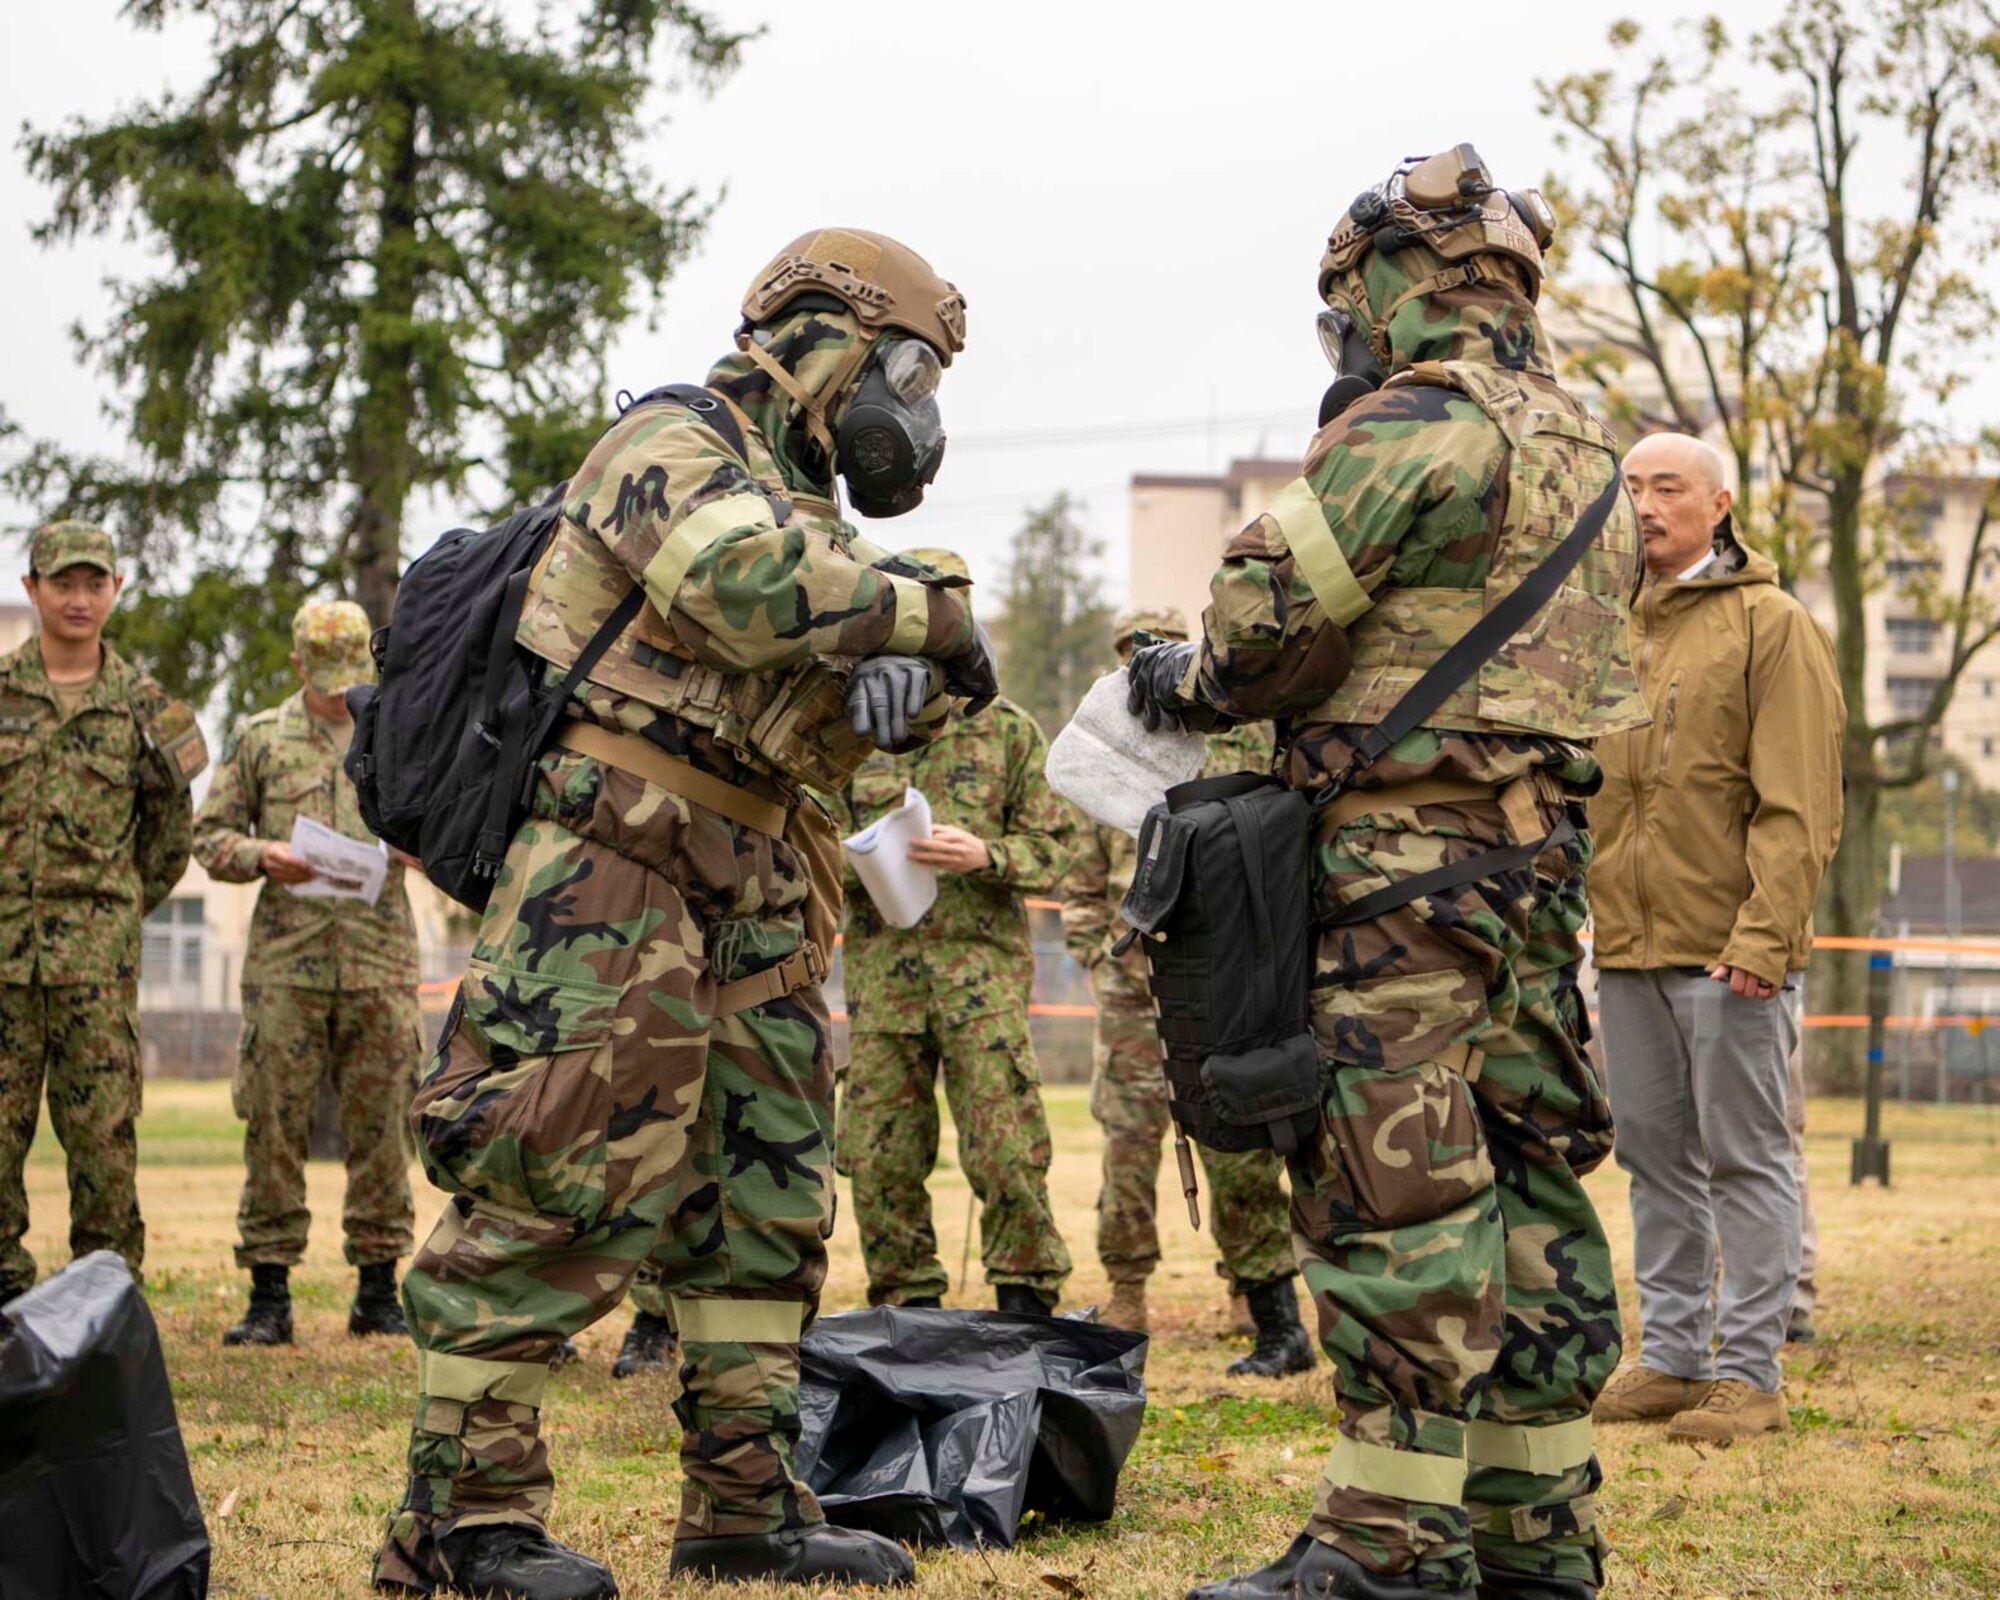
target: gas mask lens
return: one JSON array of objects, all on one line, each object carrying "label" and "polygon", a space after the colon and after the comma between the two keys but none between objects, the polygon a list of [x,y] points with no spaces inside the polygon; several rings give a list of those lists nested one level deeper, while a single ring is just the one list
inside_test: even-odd
[{"label": "gas mask lens", "polygon": [[886,354],[882,363],[883,373],[892,392],[906,404],[914,405],[936,394],[941,373],[941,362],[935,350],[920,339],[897,340]]},{"label": "gas mask lens", "polygon": [[1317,313],[1316,330],[1321,347],[1334,373],[1339,376],[1343,369],[1343,347],[1353,327],[1351,318],[1343,312],[1330,308]]}]

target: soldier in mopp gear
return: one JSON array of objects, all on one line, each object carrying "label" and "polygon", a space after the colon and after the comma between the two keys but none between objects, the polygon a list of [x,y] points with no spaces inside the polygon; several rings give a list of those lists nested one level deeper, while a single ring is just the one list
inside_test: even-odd
[{"label": "soldier in mopp gear", "polygon": [[[1318,1141],[1292,1158],[1293,1230],[1339,1393],[1339,1429],[1308,1528],[1271,1567],[1194,1591],[1203,1600],[1288,1595],[1584,1600],[1601,1581],[1590,1404],[1619,1356],[1620,1327],[1605,1236],[1579,1181],[1610,1149],[1611,1117],[1583,1047],[1588,1027],[1576,987],[1589,844],[1577,802],[1601,781],[1589,741],[1643,722],[1626,632],[1638,550],[1637,520],[1623,495],[1553,599],[1415,730],[1371,761],[1363,739],[1432,663],[1569,535],[1618,470],[1612,439],[1556,381],[1535,306],[1550,223],[1538,196],[1500,192],[1468,145],[1406,166],[1358,197],[1334,231],[1321,266],[1322,340],[1345,378],[1294,482],[1225,551],[1199,646],[1157,645],[1134,656],[1133,691],[1150,713],[1277,719],[1285,781],[1333,800],[1314,813],[1312,1022],[1327,1075]],[[1395,904],[1394,887],[1421,873],[1518,846],[1528,863]],[[1368,895],[1379,912],[1342,924],[1343,909]]]},{"label": "soldier in mopp gear", "polygon": [[735,350],[711,369],[707,395],[655,392],[626,407],[579,468],[524,609],[519,638],[558,677],[635,584],[646,604],[589,674],[539,768],[530,813],[510,844],[441,1045],[419,1082],[412,1116],[427,1173],[452,1197],[404,1281],[421,1382],[406,1497],[376,1562],[378,1586],[573,1600],[615,1593],[609,1571],[545,1534],[553,1480],[537,1422],[553,1350],[618,1304],[648,1254],[662,1254],[682,1351],[682,1493],[672,1569],[724,1578],[905,1583],[913,1570],[901,1548],[874,1535],[831,1528],[791,1463],[798,1422],[798,1338],[815,1313],[834,1210],[830,1026],[819,986],[833,938],[814,881],[835,870],[830,830],[802,786],[836,787],[873,748],[867,692],[894,684],[905,740],[940,730],[950,694],[991,697],[991,659],[955,579],[863,545],[839,514],[836,473],[862,511],[885,515],[915,505],[943,450],[934,389],[964,339],[964,300],[908,248],[874,234],[827,228],[789,244],[750,287]]},{"label": "soldier in mopp gear", "polygon": [[237,1264],[253,1274],[246,1316],[223,1335],[226,1345],[289,1345],[293,1338],[289,1276],[308,1244],[305,1160],[318,1083],[331,1073],[346,1145],[345,1254],[359,1277],[348,1325],[351,1334],[407,1334],[396,1293],[395,1263],[412,1249],[413,1204],[408,1181],[407,1111],[422,1048],[417,941],[400,861],[392,862],[378,900],[295,894],[315,872],[289,848],[294,825],[303,816],[350,838],[367,839],[354,784],[341,765],[353,727],[344,691],[374,679],[368,616],[351,601],[314,601],[300,607],[293,620],[293,662],[302,686],[281,704],[244,718],[234,732],[195,822],[194,851],[211,877],[220,882],[262,881],[243,964],[243,1040],[231,1097],[246,1126]]},{"label": "soldier in mopp gear", "polygon": [[[1025,895],[1051,891],[1066,868],[1072,816],[1046,783],[1046,741],[1031,715],[1003,698],[975,719],[959,708],[938,740],[910,754],[878,753],[860,766],[837,799],[856,830],[901,805],[908,787],[925,794],[933,832],[910,853],[938,871],[937,900],[912,928],[890,926],[857,880],[849,882],[844,968],[851,1048],[841,1079],[840,1168],[850,1179],[872,1304],[937,1306],[949,1285],[938,1254],[927,1184],[938,1155],[937,1089],[940,1078],[956,1124],[961,1168],[980,1202],[981,1261],[999,1309],[1045,1315],[1056,1306],[1072,1265],[1049,1203],[1047,1179],[1052,1150],[1027,1015],[1035,964]],[[966,564],[949,550],[918,550],[911,555],[962,578]]]},{"label": "soldier in mopp gear", "polygon": [[[1145,1285],[1161,1260],[1157,1216],[1161,1148],[1170,1126],[1168,1091],[1143,949],[1111,950],[1124,925],[1116,917],[1137,865],[1137,840],[1120,828],[1080,819],[1077,845],[1064,887],[1063,921],[1069,953],[1089,974],[1097,1010],[1090,1109],[1104,1131],[1103,1175],[1098,1202],[1098,1253],[1113,1289],[1106,1320],[1142,1331],[1148,1327]],[[1300,1321],[1281,1163],[1272,1151],[1220,1152],[1202,1148],[1200,1156],[1208,1187],[1208,1214],[1221,1258],[1217,1269],[1248,1303],[1257,1333],[1256,1349],[1227,1368],[1231,1376],[1275,1376],[1311,1368],[1313,1342]],[[1267,726],[1246,721],[1212,733],[1203,776],[1270,769],[1272,747]],[[1113,643],[1122,663],[1129,658],[1136,633],[1176,642],[1188,639],[1187,620],[1178,608],[1129,609],[1115,620]]]},{"label": "soldier in mopp gear", "polygon": [[41,630],[0,660],[0,1303],[34,1285],[37,1264],[22,1243],[29,1219],[23,1174],[46,1086],[50,1120],[68,1161],[71,1254],[113,1249],[137,1272],[143,1262],[145,1233],[136,1192],[136,1121],[141,1099],[137,1004],[142,918],[167,897],[188,861],[191,814],[188,786],[207,761],[194,713],[103,643],[102,632],[122,582],[109,534],[72,519],[44,525],[31,538],[26,588]]}]

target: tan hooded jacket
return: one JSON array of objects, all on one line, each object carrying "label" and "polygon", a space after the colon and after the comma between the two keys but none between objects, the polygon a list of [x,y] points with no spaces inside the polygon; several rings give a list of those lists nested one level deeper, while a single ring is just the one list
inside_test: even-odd
[{"label": "tan hooded jacket", "polygon": [[1587,880],[1595,928],[1594,960],[1602,968],[1739,967],[1774,985],[1808,965],[1815,894],[1839,838],[1843,807],[1840,750],[1846,711],[1829,639],[1802,605],[1778,587],[1773,562],[1729,540],[1707,570],[1690,580],[1648,577],[1632,613],[1632,639],[1651,726],[1605,738],[1596,747],[1606,780],[1588,808],[1598,850]]}]

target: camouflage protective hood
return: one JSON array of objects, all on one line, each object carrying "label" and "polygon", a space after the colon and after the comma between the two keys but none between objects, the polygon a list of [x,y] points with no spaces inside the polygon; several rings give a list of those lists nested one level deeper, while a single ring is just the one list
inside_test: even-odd
[{"label": "camouflage protective hood", "polygon": [[1497,256],[1474,256],[1470,280],[1411,294],[1428,280],[1461,276],[1445,258],[1424,245],[1412,243],[1390,256],[1370,248],[1351,265],[1329,274],[1322,289],[1327,305],[1350,316],[1390,375],[1424,361],[1460,360],[1553,377],[1552,354],[1538,316],[1511,262]]},{"label": "camouflage protective hood", "polygon": [[[833,424],[851,392],[874,333],[864,333],[857,318],[847,310],[814,306],[786,311],[743,337],[757,342],[760,353],[785,371]],[[747,349],[741,348],[717,362],[706,379],[708,386],[727,396],[751,421],[768,442],[789,488],[828,500],[833,497],[833,465],[829,451],[812,437],[807,406],[785,390]]]}]

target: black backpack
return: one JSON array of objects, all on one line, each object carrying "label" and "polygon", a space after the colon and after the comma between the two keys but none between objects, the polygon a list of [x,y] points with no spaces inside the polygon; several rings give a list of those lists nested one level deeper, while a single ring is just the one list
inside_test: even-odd
[{"label": "black backpack", "polygon": [[1314,1137],[1323,1079],[1308,1014],[1313,922],[1308,897],[1310,872],[1309,799],[1274,778],[1242,772],[1176,785],[1147,815],[1138,843],[1139,862],[1121,913],[1136,935],[1144,935],[1173,1116],[1189,1137],[1213,1150],[1236,1151],[1270,1148],[1288,1156]]},{"label": "black backpack", "polygon": [[[343,766],[356,786],[363,820],[386,843],[421,860],[425,875],[452,899],[476,911],[484,909],[514,833],[528,810],[536,767],[576,689],[645,603],[644,589],[636,582],[593,635],[558,685],[545,683],[544,662],[515,642],[530,579],[560,519],[566,484],[490,529],[455,529],[442,536],[401,578],[391,623],[373,637],[379,683],[350,691],[355,730]],[[693,408],[741,456],[741,431],[725,406],[705,389],[676,384],[653,391],[632,404],[675,403]]]}]

